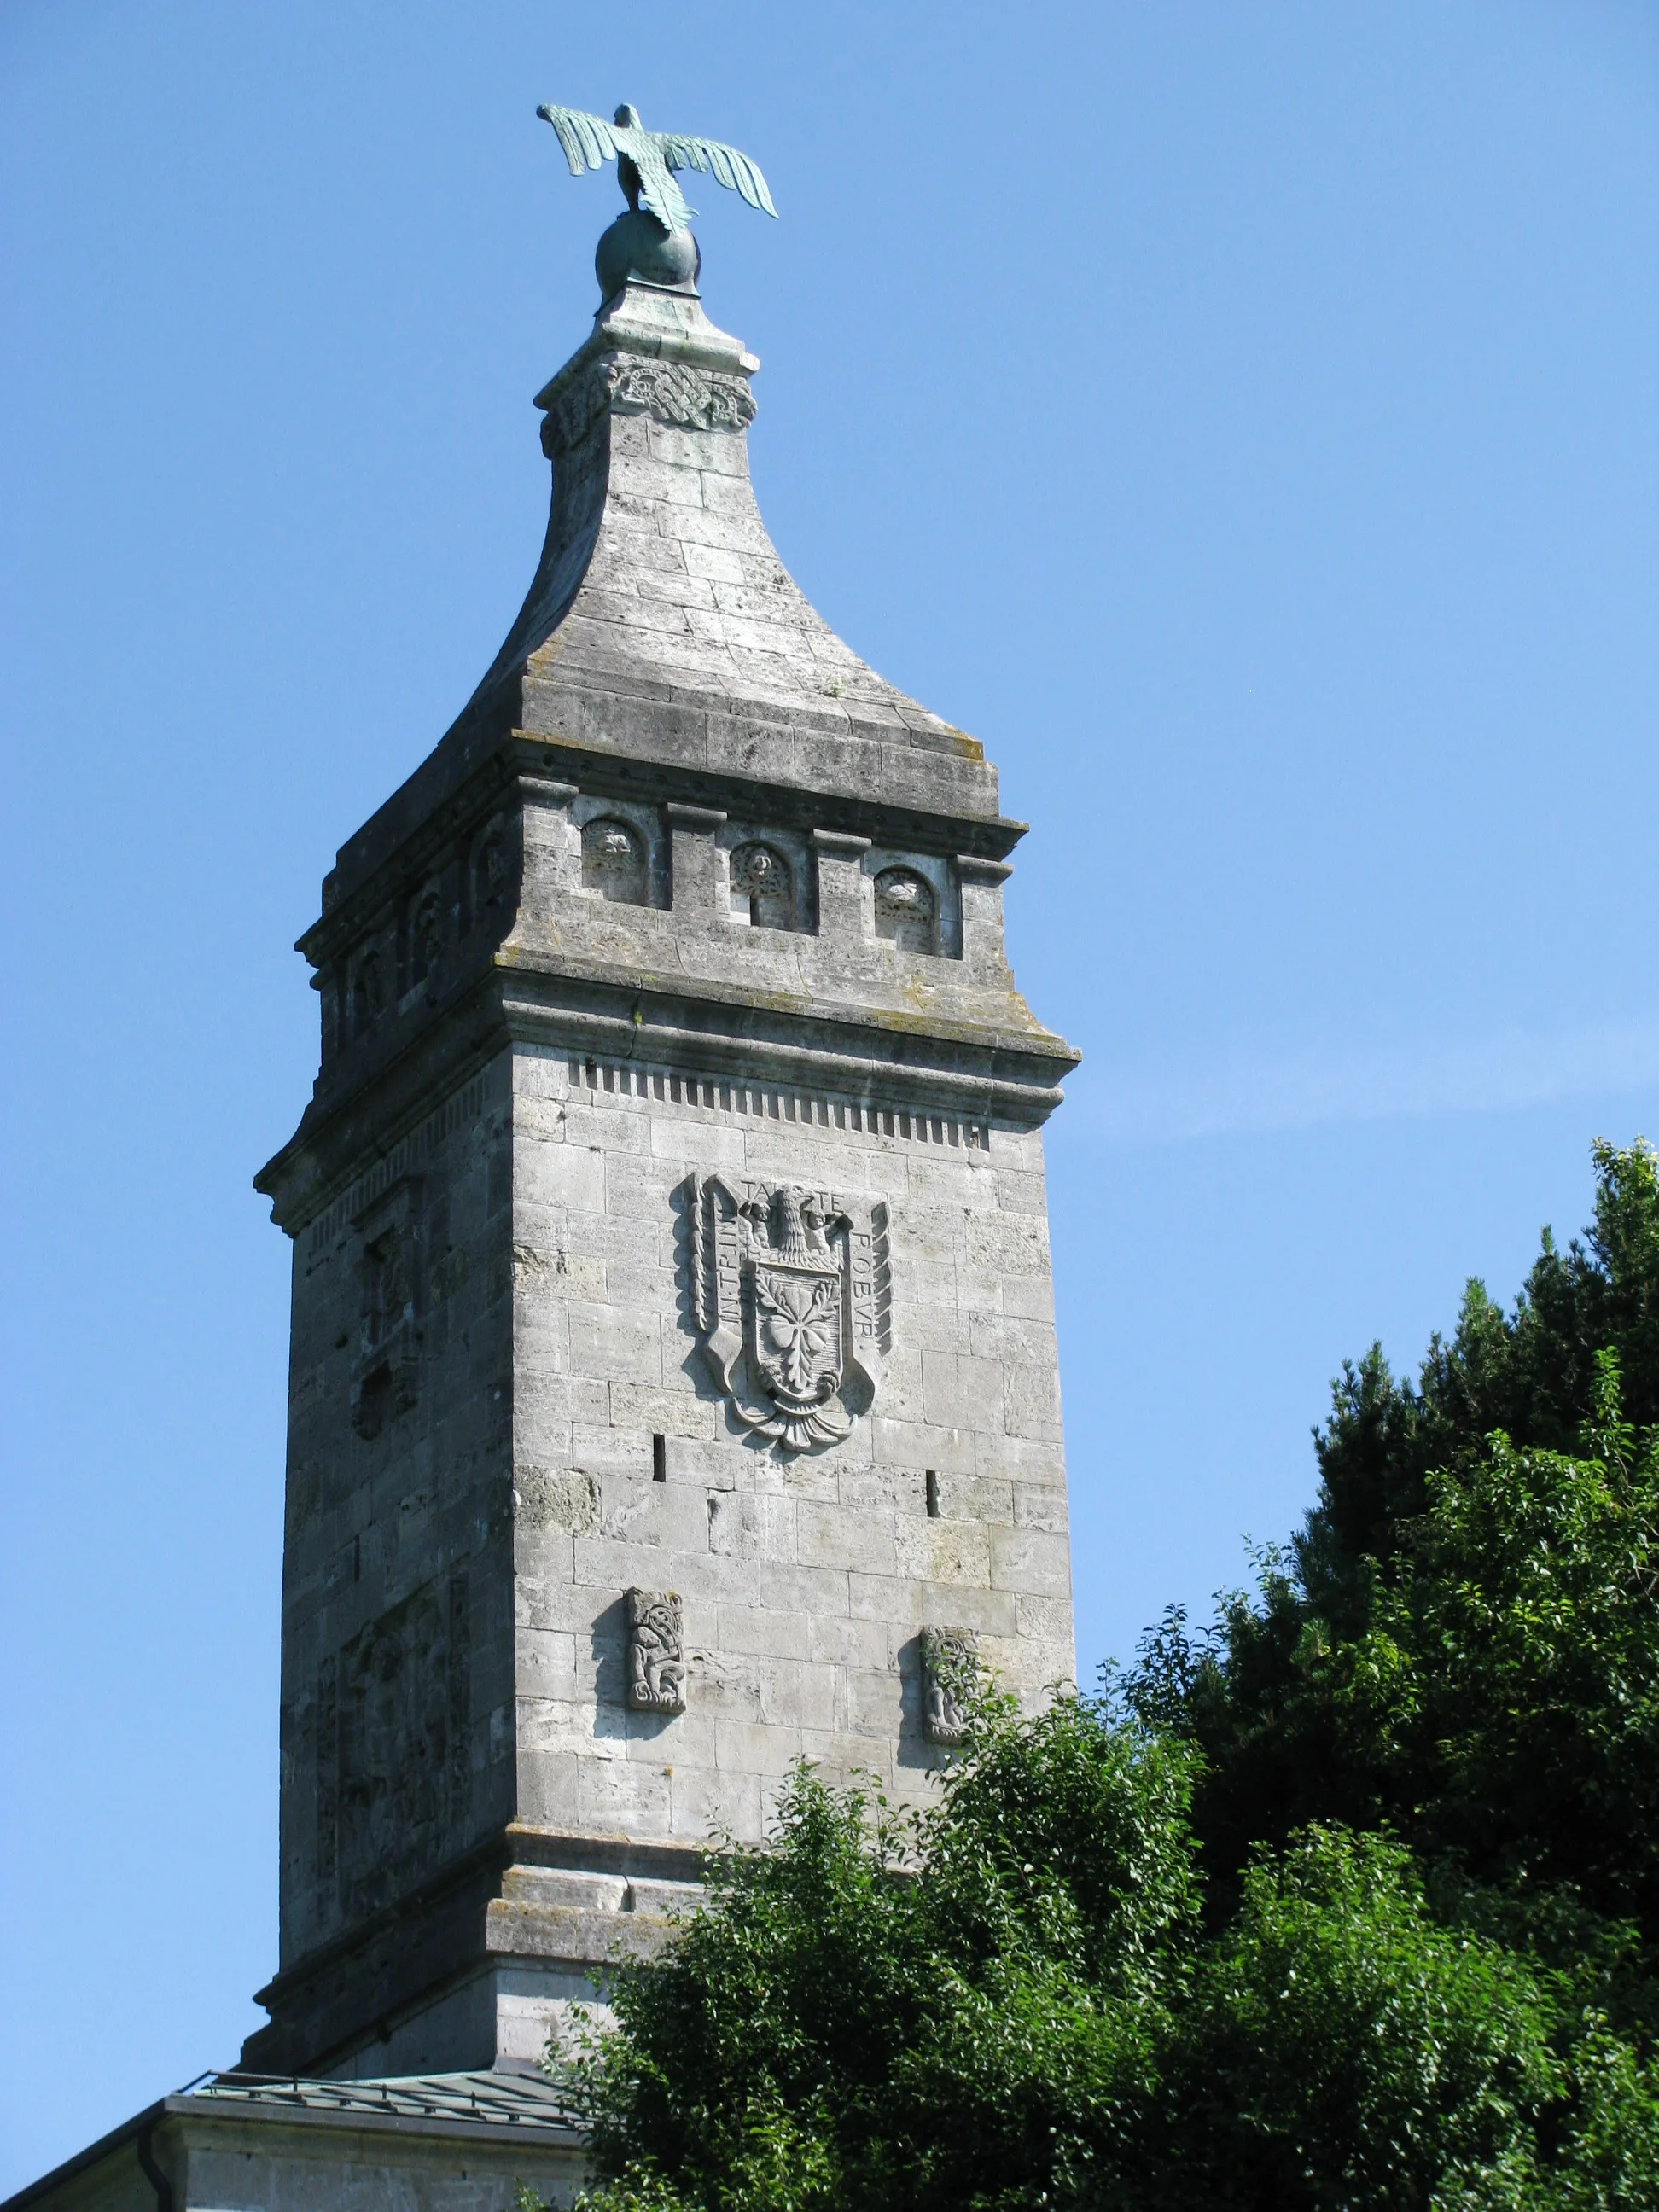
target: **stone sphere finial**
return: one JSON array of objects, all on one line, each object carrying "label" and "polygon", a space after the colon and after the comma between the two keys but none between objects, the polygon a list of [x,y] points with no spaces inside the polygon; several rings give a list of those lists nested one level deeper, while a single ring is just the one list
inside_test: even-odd
[{"label": "stone sphere finial", "polygon": [[702,253],[690,229],[668,230],[656,217],[643,210],[624,212],[603,233],[596,248],[594,266],[602,301],[611,299],[630,277],[659,287],[695,294]]}]

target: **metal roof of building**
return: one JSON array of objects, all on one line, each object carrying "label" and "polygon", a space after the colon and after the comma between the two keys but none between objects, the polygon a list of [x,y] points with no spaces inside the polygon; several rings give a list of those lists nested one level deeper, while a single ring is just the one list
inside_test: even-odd
[{"label": "metal roof of building", "polygon": [[537,2128],[570,2128],[577,2124],[562,2092],[543,2076],[487,2071],[352,2080],[270,2076],[234,2071],[204,2075],[177,2094],[195,2100],[226,2100],[319,2112],[458,2119]]},{"label": "metal roof of building", "polygon": [[580,2154],[580,2125],[562,2091],[545,2078],[532,2074],[482,2071],[349,2081],[273,2076],[234,2070],[204,2075],[153,2104],[0,2204],[0,2212],[16,2212],[52,2198],[58,2189],[163,2121],[256,2120],[282,2136],[294,2124],[349,2133],[356,2121],[376,2133],[400,2122],[411,2123],[411,2132],[465,2140],[468,2126],[481,2130],[476,2143],[501,2145],[503,2130],[564,2137],[562,2146],[544,2140],[535,2147],[537,2156]]}]

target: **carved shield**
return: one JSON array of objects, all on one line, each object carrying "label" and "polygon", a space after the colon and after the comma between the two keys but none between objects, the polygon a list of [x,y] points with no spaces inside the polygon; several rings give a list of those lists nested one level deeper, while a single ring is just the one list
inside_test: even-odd
[{"label": "carved shield", "polygon": [[885,1204],[787,1184],[728,1185],[721,1178],[692,1176],[685,1189],[689,1304],[707,1361],[736,1421],[789,1453],[821,1449],[845,1439],[880,1387],[888,1348],[890,1298]]},{"label": "carved shield", "polygon": [[804,1411],[823,1403],[839,1389],[842,1371],[842,1280],[835,1273],[757,1261],[752,1270],[751,1358],[773,1400],[787,1411]]}]

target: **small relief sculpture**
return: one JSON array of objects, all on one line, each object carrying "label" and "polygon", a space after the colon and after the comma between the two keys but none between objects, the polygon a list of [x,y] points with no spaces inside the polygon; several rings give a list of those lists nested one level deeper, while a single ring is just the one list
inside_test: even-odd
[{"label": "small relief sculpture", "polygon": [[353,1032],[359,1036],[364,1034],[380,1016],[386,1000],[379,954],[372,947],[362,955],[356,970],[351,994]]},{"label": "small relief sculpture", "polygon": [[793,901],[791,872],[784,857],[769,845],[758,842],[744,844],[732,853],[730,864],[732,910],[756,927],[787,930],[793,926]]},{"label": "small relief sculpture", "polygon": [[917,872],[902,867],[893,867],[878,873],[875,884],[875,919],[878,935],[894,943],[900,949],[933,953],[938,950],[937,902],[933,889]]},{"label": "small relief sculpture", "polygon": [[499,819],[492,820],[474,850],[472,866],[474,921],[500,905],[507,889],[508,861],[505,836]]},{"label": "small relief sculpture", "polygon": [[628,1705],[637,1710],[662,1713],[680,1713],[685,1707],[682,1607],[678,1593],[633,1589],[628,1592]]},{"label": "small relief sculpture", "polygon": [[977,1640],[973,1630],[957,1626],[925,1627],[921,1638],[924,1733],[930,1742],[949,1747],[960,1743],[967,1734],[966,1708],[970,1702],[981,1671]]},{"label": "small relief sculpture", "polygon": [[614,902],[643,905],[647,902],[647,858],[643,842],[636,829],[614,817],[599,817],[586,823],[581,832],[582,872],[584,884]]},{"label": "small relief sculpture", "polygon": [[410,971],[412,982],[423,981],[436,969],[442,951],[443,912],[441,898],[436,888],[428,888],[417,897],[413,908],[410,931]]},{"label": "small relief sculpture", "polygon": [[844,1201],[833,1194],[789,1185],[730,1187],[722,1179],[692,1176],[687,1189],[693,1320],[703,1339],[703,1353],[738,1421],[788,1452],[804,1452],[842,1441],[879,1388],[890,1331],[890,1297],[884,1205]]}]

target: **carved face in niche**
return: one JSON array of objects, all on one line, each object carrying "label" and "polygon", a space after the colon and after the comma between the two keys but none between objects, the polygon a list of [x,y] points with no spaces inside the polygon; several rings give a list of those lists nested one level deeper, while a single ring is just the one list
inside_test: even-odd
[{"label": "carved face in niche", "polygon": [[617,817],[599,817],[588,823],[582,830],[582,872],[584,884],[613,902],[645,904],[647,893],[646,852],[643,840],[635,828]]},{"label": "carved face in niche", "polygon": [[418,902],[411,931],[411,944],[416,977],[424,977],[436,964],[441,947],[442,933],[441,901],[435,890],[427,892]]},{"label": "carved face in niche", "polygon": [[492,826],[477,851],[474,862],[474,893],[476,908],[481,910],[498,905],[506,886],[507,860],[504,836],[499,829]]},{"label": "carved face in niche", "polygon": [[875,880],[875,917],[878,935],[906,950],[933,953],[937,947],[937,902],[932,886],[916,871],[896,866],[883,871]]},{"label": "carved face in niche", "polygon": [[793,926],[793,902],[792,874],[786,859],[771,846],[757,841],[735,848],[731,859],[732,910],[757,927],[786,929]]},{"label": "carved face in niche", "polygon": [[354,1032],[360,1034],[368,1028],[381,1011],[384,995],[378,954],[372,950],[363,955],[356,969],[352,1000]]}]

